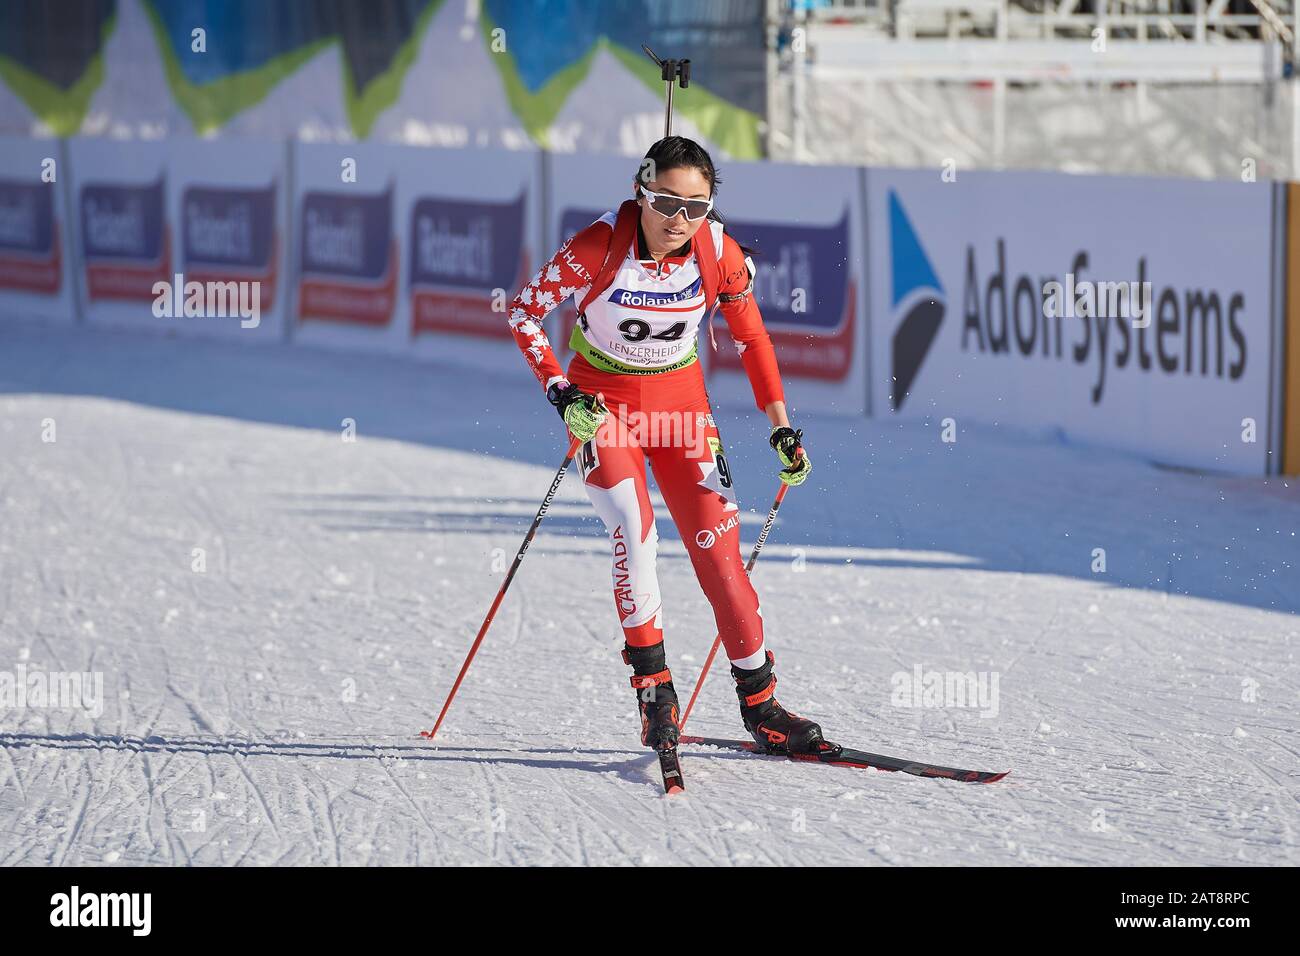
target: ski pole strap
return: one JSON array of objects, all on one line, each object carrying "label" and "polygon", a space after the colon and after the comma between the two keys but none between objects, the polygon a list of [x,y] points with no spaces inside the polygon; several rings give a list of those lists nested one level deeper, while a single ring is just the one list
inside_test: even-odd
[{"label": "ski pole strap", "polygon": [[574,352],[581,355],[589,364],[598,369],[619,374],[636,375],[650,375],[673,371],[689,366],[698,360],[697,345],[693,344],[687,356],[669,365],[647,368],[632,366],[616,361],[594,347],[586,338],[581,329],[580,324],[575,324],[569,343],[569,348]]}]

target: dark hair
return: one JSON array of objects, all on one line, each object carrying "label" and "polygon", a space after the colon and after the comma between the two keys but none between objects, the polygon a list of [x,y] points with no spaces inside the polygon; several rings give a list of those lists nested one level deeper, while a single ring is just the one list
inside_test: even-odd
[{"label": "dark hair", "polygon": [[[722,180],[708,152],[698,143],[688,138],[674,135],[663,138],[652,145],[646,153],[638,170],[636,181],[643,186],[664,171],[681,168],[697,169],[709,184],[711,197],[715,195],[718,187]],[[726,228],[725,221],[715,207],[708,215],[708,219],[721,223]],[[758,255],[757,250],[741,244],[742,253],[749,256]]]}]

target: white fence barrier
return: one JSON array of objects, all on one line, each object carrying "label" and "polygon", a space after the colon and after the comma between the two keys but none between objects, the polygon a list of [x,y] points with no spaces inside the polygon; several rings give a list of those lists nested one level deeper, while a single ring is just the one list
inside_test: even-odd
[{"label": "white fence barrier", "polygon": [[[1055,429],[1072,439],[1125,450],[1165,463],[1239,474],[1275,474],[1282,449],[1286,190],[1276,184],[1072,176],[1054,173],[975,173],[731,162],[724,169],[718,204],[738,242],[759,248],[755,292],[776,345],[791,405],[804,412],[928,419]],[[327,348],[403,354],[525,376],[505,319],[509,299],[566,238],[629,196],[636,167],[623,158],[486,150],[191,140],[129,141],[4,140],[0,171],[0,314],[271,341],[285,339]],[[715,318],[716,351],[706,338],[700,347],[711,394],[723,403],[749,404],[750,392],[724,323]],[[226,316],[214,316],[212,298],[189,301],[188,284],[261,288],[257,322],[239,296]],[[574,316],[572,306],[553,313],[547,330],[563,359]],[[42,181],[49,159],[58,168],[55,182]]]}]

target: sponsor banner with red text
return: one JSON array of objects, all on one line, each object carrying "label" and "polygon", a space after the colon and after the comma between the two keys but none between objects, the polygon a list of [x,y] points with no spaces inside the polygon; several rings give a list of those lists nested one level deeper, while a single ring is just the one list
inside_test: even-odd
[{"label": "sponsor banner with red text", "polygon": [[283,336],[286,258],[284,147],[260,141],[209,141],[186,138],[152,141],[79,138],[69,141],[83,310],[88,324],[162,331],[166,333],[270,341]]},{"label": "sponsor banner with red text", "polygon": [[296,257],[299,273],[296,337],[311,344],[397,353],[497,368],[518,355],[507,324],[506,305],[536,266],[536,235],[539,221],[538,154],[532,151],[454,150],[360,144],[338,145],[307,144],[294,146]]},{"label": "sponsor banner with red text", "polygon": [[447,149],[399,148],[403,215],[408,261],[403,283],[409,302],[409,332],[418,356],[469,364],[502,374],[528,373],[508,326],[508,303],[545,260],[538,249],[541,226],[541,156],[535,150]]},{"label": "sponsor banner with red text", "polygon": [[294,246],[292,254],[297,282],[295,309],[295,339],[308,343],[343,348],[401,351],[406,340],[399,316],[402,229],[397,204],[396,148],[355,142],[351,144],[295,144],[293,148],[294,184]]},{"label": "sponsor banner with red text", "polygon": [[[169,197],[174,211],[177,272],[183,275],[186,283],[237,285],[245,313],[256,300],[259,316],[208,317],[207,321],[177,319],[178,327],[218,334],[278,340],[284,338],[289,294],[289,253],[287,155],[283,144],[257,141],[179,139],[170,141]],[[255,282],[256,296],[250,295]]]},{"label": "sponsor banner with red text", "polygon": [[[868,379],[862,205],[860,172],[856,168],[829,166],[810,167],[781,164],[729,162],[720,171],[723,181],[717,193],[717,208],[727,223],[727,231],[742,245],[756,248],[754,292],[775,347],[791,411],[861,416],[866,410]],[[719,315],[712,323],[717,345],[707,367],[710,394],[717,399],[752,404],[752,395],[737,352]]]},{"label": "sponsor banner with red text", "polygon": [[91,324],[150,326],[157,322],[153,313],[157,282],[172,283],[174,273],[173,228],[167,201],[170,144],[162,141],[115,140],[100,138],[73,138],[68,145],[72,176],[76,245],[79,255],[79,282],[86,321]]},{"label": "sponsor banner with red text", "polygon": [[73,289],[69,266],[68,217],[65,204],[66,170],[60,141],[55,139],[32,139],[0,136],[0,318],[33,318],[69,322],[74,319]]}]

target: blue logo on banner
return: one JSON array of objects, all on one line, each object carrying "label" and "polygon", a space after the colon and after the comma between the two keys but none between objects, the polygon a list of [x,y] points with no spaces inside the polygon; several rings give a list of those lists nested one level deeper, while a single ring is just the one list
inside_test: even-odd
[{"label": "blue logo on banner", "polygon": [[944,291],[895,190],[889,190],[889,212],[891,259],[891,305],[896,314],[905,299],[914,302],[898,324],[892,339],[892,384],[891,405],[895,411],[900,410],[936,336],[946,311]]}]

